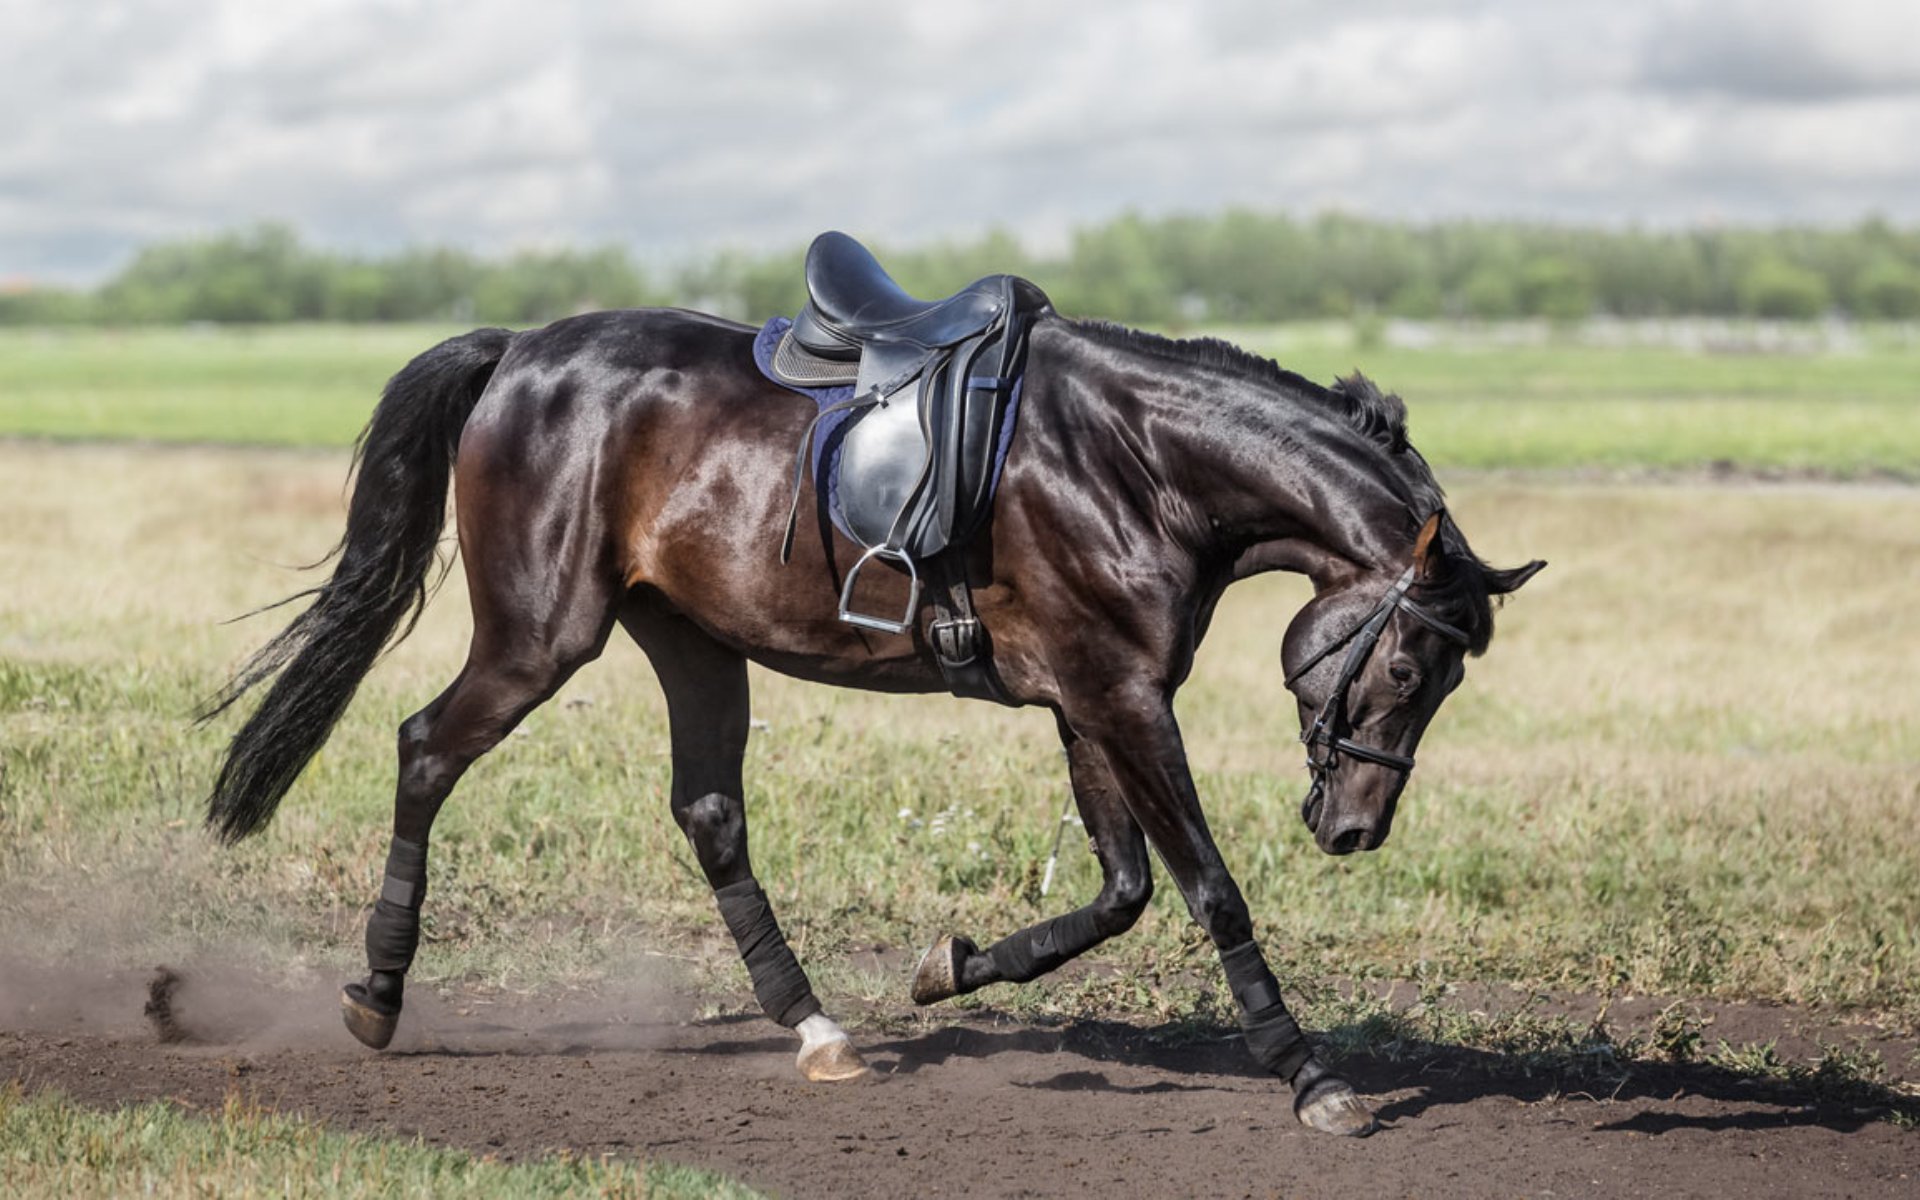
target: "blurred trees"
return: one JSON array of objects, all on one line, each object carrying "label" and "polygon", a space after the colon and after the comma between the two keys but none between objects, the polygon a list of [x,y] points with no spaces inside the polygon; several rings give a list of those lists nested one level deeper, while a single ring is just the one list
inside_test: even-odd
[{"label": "blurred trees", "polygon": [[446,248],[410,249],[382,259],[329,253],[303,245],[290,228],[265,225],[206,238],[156,244],[141,250],[124,270],[91,293],[45,289],[0,291],[0,323],[93,321],[119,323],[448,320],[527,325],[575,312],[666,302],[620,247],[525,252],[494,261]]},{"label": "blurred trees", "polygon": [[1742,310],[1761,317],[1807,319],[1817,316],[1828,309],[1832,302],[1831,288],[1818,273],[1778,257],[1769,256],[1754,263],[1741,277],[1738,290]]},{"label": "blurred trees", "polygon": [[[1577,321],[1588,316],[1742,315],[1801,319],[1839,312],[1866,318],[1920,318],[1920,233],[1873,218],[1850,228],[1643,229],[1462,221],[1414,225],[1331,213],[1307,218],[1235,208],[1214,216],[1122,217],[1076,230],[1062,253],[1035,255],[1004,229],[964,241],[876,249],[903,286],[920,295],[938,295],[985,274],[1006,270],[1036,279],[1066,313],[1160,326],[1388,316]],[[430,320],[528,325],[591,309],[674,303],[755,321],[796,310],[803,299],[802,246],[773,253],[716,252],[652,278],[620,247],[529,251],[494,259],[450,248],[417,248],[378,258],[313,249],[284,226],[267,225],[205,238],[152,245],[95,291],[0,287],[0,322],[218,322]]]}]

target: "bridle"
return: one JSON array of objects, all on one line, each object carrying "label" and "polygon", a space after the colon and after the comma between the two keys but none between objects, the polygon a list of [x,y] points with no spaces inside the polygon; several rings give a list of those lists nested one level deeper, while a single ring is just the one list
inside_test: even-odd
[{"label": "bridle", "polygon": [[1407,596],[1417,573],[1410,565],[1365,618],[1289,674],[1284,681],[1288,688],[1345,644],[1351,644],[1336,682],[1312,723],[1303,730],[1300,741],[1307,747],[1307,763],[1314,784],[1308,804],[1337,765],[1337,754],[1381,765],[1408,775],[1412,771],[1415,759],[1354,741],[1340,732],[1347,727],[1346,700],[1352,684],[1365,666],[1395,611],[1403,612],[1449,640],[1466,647],[1472,641],[1465,631],[1437,617],[1430,610]]}]

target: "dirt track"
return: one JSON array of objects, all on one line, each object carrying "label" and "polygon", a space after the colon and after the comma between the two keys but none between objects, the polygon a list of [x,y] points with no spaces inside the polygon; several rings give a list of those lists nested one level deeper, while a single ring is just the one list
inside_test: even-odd
[{"label": "dirt track", "polygon": [[[515,1160],[563,1146],[591,1154],[650,1156],[720,1169],[779,1196],[1566,1195],[1914,1196],[1920,1181],[1920,1134],[1699,1065],[1640,1069],[1615,1096],[1556,1095],[1554,1081],[1526,1078],[1513,1061],[1453,1048],[1415,1047],[1403,1061],[1349,1060],[1349,1072],[1374,1099],[1386,1128],[1363,1143],[1306,1133],[1290,1118],[1285,1088],[1251,1071],[1235,1041],[1171,1043],[1135,1026],[1093,1021],[1049,1029],[947,1013],[910,1035],[856,1035],[876,1073],[860,1084],[807,1085],[792,1068],[792,1040],[759,1018],[692,1019],[693,1004],[664,992],[512,999],[416,995],[394,1049],[378,1056],[359,1049],[338,1026],[325,982],[278,994],[189,983],[179,1013],[194,1042],[160,1046],[141,1018],[145,975],[96,977],[82,994],[68,989],[80,979],[45,980],[40,996],[89,996],[82,1010],[56,1000],[0,1005],[0,1079],[18,1078],[103,1106],[166,1096],[201,1108],[218,1106],[230,1090],[349,1129],[406,1134]],[[1719,1009],[1714,1034],[1745,1041],[1779,1036],[1785,1054],[1811,1046],[1808,1018],[1786,1009]],[[1884,1042],[1888,1063],[1906,1067],[1915,1046]]]}]

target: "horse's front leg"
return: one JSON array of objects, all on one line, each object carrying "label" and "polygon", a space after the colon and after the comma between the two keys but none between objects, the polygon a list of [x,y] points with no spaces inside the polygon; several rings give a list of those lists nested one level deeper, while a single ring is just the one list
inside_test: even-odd
[{"label": "horse's front leg", "polygon": [[824,1014],[753,873],[748,851],[742,767],[750,720],[746,659],[718,644],[686,620],[637,607],[621,616],[624,624],[649,656],[668,699],[672,748],[671,808],[675,819],[689,841],[748,970],[757,1000],[770,1018],[801,1035],[797,1067],[811,1081],[837,1081],[865,1075],[867,1066],[843,1030]]},{"label": "horse's front leg", "polygon": [[1105,693],[1081,722],[1071,708],[1063,715],[1100,745],[1124,801],[1176,881],[1192,916],[1214,942],[1238,1007],[1248,1048],[1262,1065],[1289,1081],[1295,1093],[1294,1111],[1303,1124],[1330,1133],[1364,1137],[1378,1126],[1351,1086],[1320,1063],[1284,1003],[1279,987],[1254,940],[1249,909],[1224,863],[1203,816],[1178,727],[1166,695],[1143,688],[1128,698]]},{"label": "horse's front leg", "polygon": [[1078,736],[1062,721],[1059,728],[1067,757],[1075,802],[1103,872],[1103,887],[1088,905],[1024,928],[981,951],[965,937],[942,936],[923,956],[913,981],[912,997],[917,1004],[929,1004],[1000,982],[1026,982],[1048,972],[1134,925],[1152,895],[1151,872],[1144,835],[1124,806],[1099,746]]}]

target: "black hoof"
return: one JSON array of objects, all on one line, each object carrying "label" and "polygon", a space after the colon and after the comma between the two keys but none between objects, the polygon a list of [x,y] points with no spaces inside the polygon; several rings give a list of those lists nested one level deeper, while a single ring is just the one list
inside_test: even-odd
[{"label": "black hoof", "polygon": [[911,998],[916,1005],[929,1005],[960,994],[961,970],[968,956],[977,952],[972,942],[962,937],[942,936],[924,954],[917,968],[911,987]]},{"label": "black hoof", "polygon": [[355,982],[344,986],[341,998],[343,1019],[347,1028],[358,1041],[375,1050],[385,1049],[392,1041],[401,1012],[397,1006],[390,1008],[382,1005],[373,998],[363,983]]}]

